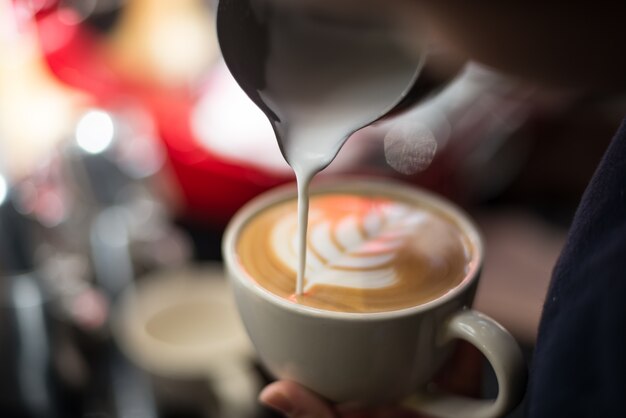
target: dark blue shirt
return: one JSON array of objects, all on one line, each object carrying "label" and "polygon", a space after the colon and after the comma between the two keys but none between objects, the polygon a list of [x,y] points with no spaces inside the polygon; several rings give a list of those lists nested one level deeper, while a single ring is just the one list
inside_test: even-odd
[{"label": "dark blue shirt", "polygon": [[532,366],[529,393],[529,416],[533,418],[578,417],[626,417],[626,119],[618,131],[587,188],[577,211],[565,246],[553,273],[552,283],[547,295]]}]

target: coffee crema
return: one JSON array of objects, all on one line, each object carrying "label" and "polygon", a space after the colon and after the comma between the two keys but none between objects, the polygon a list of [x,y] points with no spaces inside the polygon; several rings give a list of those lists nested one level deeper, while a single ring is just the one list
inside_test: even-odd
[{"label": "coffee crema", "polygon": [[380,195],[328,193],[311,196],[307,246],[307,260],[303,295],[295,296],[298,262],[297,203],[295,199],[278,203],[260,212],[242,228],[236,245],[240,263],[251,279],[267,290],[281,297],[318,309],[346,312],[380,312],[401,309],[422,304],[440,297],[461,283],[467,273],[472,254],[470,241],[451,217],[436,209],[416,203]]}]

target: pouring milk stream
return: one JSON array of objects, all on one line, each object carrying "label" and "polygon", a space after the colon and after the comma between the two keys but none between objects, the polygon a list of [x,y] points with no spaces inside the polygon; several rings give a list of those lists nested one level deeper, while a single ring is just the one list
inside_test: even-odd
[{"label": "pouring milk stream", "polygon": [[295,172],[298,191],[298,247],[299,259],[297,275],[296,295],[302,295],[305,279],[307,227],[309,201],[308,190],[311,179],[333,161],[342,146],[351,134],[386,115],[409,93],[416,80],[423,56],[406,46],[400,33],[388,22],[372,13],[338,18],[318,10],[305,9],[282,3],[278,5],[271,0],[221,0],[218,9],[217,24],[218,36],[224,59],[234,77],[246,93],[261,109],[271,122],[283,155]]}]

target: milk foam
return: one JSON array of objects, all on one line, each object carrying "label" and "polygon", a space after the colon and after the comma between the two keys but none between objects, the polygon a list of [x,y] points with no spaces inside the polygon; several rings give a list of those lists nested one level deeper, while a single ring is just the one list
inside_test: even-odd
[{"label": "milk foam", "polygon": [[346,192],[317,192],[311,195],[309,231],[306,249],[308,258],[302,292],[295,292],[299,252],[299,241],[295,199],[277,202],[258,212],[241,230],[236,249],[240,262],[252,281],[276,296],[317,309],[345,312],[379,312],[406,308],[434,300],[457,286],[466,276],[473,253],[472,247],[459,225],[445,213],[411,198],[405,200],[394,195],[387,195],[384,190],[379,193],[355,193],[346,185]]},{"label": "milk foam", "polygon": [[[329,208],[321,209],[314,206],[309,215],[309,229],[306,252],[307,263],[304,275],[304,292],[308,291],[317,285],[323,284],[358,289],[381,289],[395,285],[399,280],[393,264],[398,252],[428,219],[430,215],[413,207],[397,202],[383,202],[375,205],[363,213],[348,213],[338,219],[336,215],[329,212]],[[298,218],[294,213],[278,221],[271,232],[270,244],[273,250],[282,263],[294,272],[298,271],[299,249]]]}]

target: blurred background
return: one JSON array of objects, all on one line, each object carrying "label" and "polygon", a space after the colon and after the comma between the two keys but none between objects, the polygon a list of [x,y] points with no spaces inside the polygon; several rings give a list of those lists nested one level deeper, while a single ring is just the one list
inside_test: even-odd
[{"label": "blurred background", "polygon": [[[0,417],[253,417],[274,416],[255,402],[259,389],[271,379],[258,365],[241,328],[222,273],[220,245],[221,233],[233,213],[253,196],[292,179],[292,173],[283,160],[268,122],[237,86],[220,59],[214,28],[215,3],[201,0],[0,0]],[[463,206],[476,219],[486,238],[487,256],[475,306],[509,328],[530,355],[549,278],[579,198],[626,108],[624,97],[582,97],[571,92],[538,90],[474,64],[459,70],[444,63],[428,67],[423,76],[446,86],[441,93],[399,118],[356,133],[324,175],[363,174],[392,178],[435,191]],[[494,391],[493,376],[486,367],[483,387],[486,397]],[[425,159],[402,159],[412,148]]]}]

